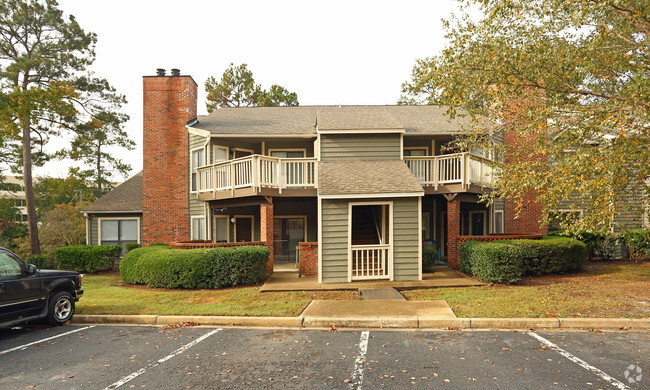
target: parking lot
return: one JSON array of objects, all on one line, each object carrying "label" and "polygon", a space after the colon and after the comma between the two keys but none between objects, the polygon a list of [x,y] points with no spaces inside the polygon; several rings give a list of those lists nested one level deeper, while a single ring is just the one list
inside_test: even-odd
[{"label": "parking lot", "polygon": [[26,327],[0,330],[0,389],[91,389],[142,388],[172,389],[315,388],[408,388],[421,389],[444,388],[456,389],[477,388],[530,389],[562,388],[575,389],[633,389],[650,388],[650,334],[646,332],[537,331],[533,332],[491,331],[351,331],[187,327],[167,328],[140,326],[65,326],[51,329],[40,324]]}]

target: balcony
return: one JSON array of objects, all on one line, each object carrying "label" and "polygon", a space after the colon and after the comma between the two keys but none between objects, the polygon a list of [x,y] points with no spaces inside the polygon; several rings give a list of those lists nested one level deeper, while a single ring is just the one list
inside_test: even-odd
[{"label": "balcony", "polygon": [[256,195],[269,196],[316,196],[317,182],[317,158],[277,158],[260,155],[252,155],[207,166],[197,168],[197,196],[199,200],[213,200]]},{"label": "balcony", "polygon": [[490,160],[483,157],[468,153],[460,153],[446,155],[417,157],[404,157],[405,162],[413,174],[424,188],[426,193],[474,192],[481,193],[485,191],[485,187],[491,187],[494,181],[493,169],[490,165]]}]

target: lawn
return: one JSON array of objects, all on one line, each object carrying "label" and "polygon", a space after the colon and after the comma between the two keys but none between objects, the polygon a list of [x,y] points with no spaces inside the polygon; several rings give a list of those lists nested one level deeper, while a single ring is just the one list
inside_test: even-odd
[{"label": "lawn", "polygon": [[259,293],[259,286],[232,288],[216,290],[177,290],[152,288],[124,284],[118,273],[88,275],[84,277],[84,294],[76,306],[78,314],[147,314],[170,315],[209,315],[232,316],[298,316],[313,299],[329,299],[348,300],[359,299],[357,291],[307,292],[295,292]]},{"label": "lawn", "polygon": [[410,300],[446,300],[458,317],[609,317],[646,318],[650,317],[650,262],[635,263],[623,261],[614,262],[590,262],[581,273],[535,277],[526,277],[516,285],[508,286],[496,285],[480,287],[448,288],[404,291],[403,295]]}]

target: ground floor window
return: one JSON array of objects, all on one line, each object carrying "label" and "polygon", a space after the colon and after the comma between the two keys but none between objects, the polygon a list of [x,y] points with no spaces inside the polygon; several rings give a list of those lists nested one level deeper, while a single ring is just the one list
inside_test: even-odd
[{"label": "ground floor window", "polygon": [[494,233],[497,234],[503,234],[504,232],[504,214],[503,210],[498,210],[494,211]]},{"label": "ground floor window", "polygon": [[99,219],[100,231],[100,245],[119,245],[123,246],[128,243],[139,243],[139,219]]},{"label": "ground floor window", "polygon": [[192,217],[191,228],[191,240],[205,240],[205,217]]}]

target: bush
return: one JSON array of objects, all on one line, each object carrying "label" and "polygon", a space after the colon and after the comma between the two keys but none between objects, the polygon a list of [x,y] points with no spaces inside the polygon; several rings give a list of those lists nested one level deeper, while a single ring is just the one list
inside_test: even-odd
[{"label": "bush", "polygon": [[54,259],[59,269],[68,269],[88,273],[93,273],[100,269],[108,269],[114,266],[122,251],[122,247],[118,245],[103,245],[97,246],[79,245],[73,246],[61,247],[54,250]]},{"label": "bush", "polygon": [[127,243],[125,246],[126,251],[128,252],[134,249],[142,247],[142,245],[138,243]]},{"label": "bush", "polygon": [[463,244],[460,249],[460,265],[461,271],[474,275],[482,281],[494,283],[512,283],[518,281],[525,274],[533,274],[537,275],[576,271],[582,268],[587,260],[587,250],[586,245],[574,239],[562,237],[555,237],[542,240],[504,240],[489,242],[468,242]]},{"label": "bush", "polygon": [[649,253],[650,247],[650,230],[628,230],[623,233],[623,238],[631,260],[635,261],[639,261]]},{"label": "bush", "polygon": [[125,256],[120,267],[120,271],[125,282],[139,284],[145,284],[150,287],[173,288],[218,288],[259,283],[263,280],[270,251],[267,247],[259,246],[244,246],[228,248],[199,249],[183,250],[172,250],[165,247],[151,247],[134,249]]},{"label": "bush", "polygon": [[144,284],[144,281],[139,278],[134,271],[134,267],[142,255],[152,252],[164,250],[168,250],[170,248],[165,245],[150,245],[150,246],[138,248],[128,251],[121,260],[119,266],[119,270],[123,281],[132,284]]},{"label": "bush", "polygon": [[56,266],[47,256],[43,255],[32,255],[28,257],[27,256],[26,260],[29,264],[33,264],[34,265],[39,269],[55,268]]},{"label": "bush", "polygon": [[618,236],[612,233],[608,232],[603,233],[599,232],[579,231],[572,236],[574,238],[582,242],[587,246],[588,252],[588,259],[591,260],[598,258],[608,260],[612,259],[616,250],[619,239]]},{"label": "bush", "polygon": [[435,265],[436,265],[438,258],[438,250],[436,249],[423,249],[422,252],[422,267],[423,271],[429,269]]}]

